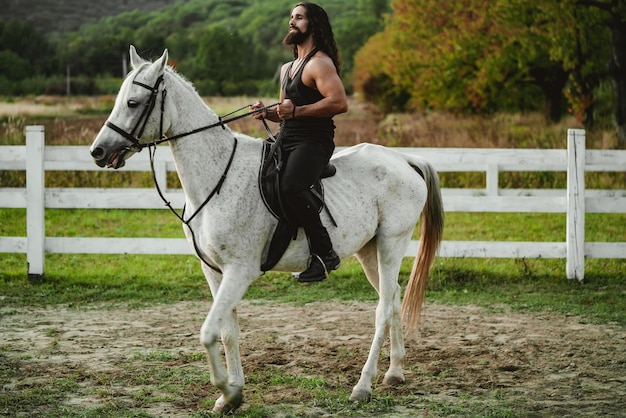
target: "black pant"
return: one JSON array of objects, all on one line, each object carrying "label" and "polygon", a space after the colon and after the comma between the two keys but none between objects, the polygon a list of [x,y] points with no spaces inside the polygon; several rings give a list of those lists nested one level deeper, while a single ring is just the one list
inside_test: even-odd
[{"label": "black pant", "polygon": [[308,141],[296,144],[292,144],[283,148],[283,159],[284,163],[281,173],[281,192],[288,219],[295,224],[304,228],[309,240],[311,252],[320,255],[327,255],[332,249],[332,244],[327,231],[321,222],[319,215],[319,206],[318,201],[310,190],[311,185],[319,178],[323,170],[328,163],[334,149],[334,145],[315,141]]}]

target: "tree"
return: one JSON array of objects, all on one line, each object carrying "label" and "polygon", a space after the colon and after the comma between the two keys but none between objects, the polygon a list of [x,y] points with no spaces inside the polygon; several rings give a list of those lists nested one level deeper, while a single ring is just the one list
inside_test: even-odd
[{"label": "tree", "polygon": [[9,80],[21,80],[27,77],[30,72],[30,65],[28,61],[14,52],[7,50],[0,50],[0,71],[1,77],[5,77]]},{"label": "tree", "polygon": [[590,10],[595,9],[601,13],[604,23],[610,28],[611,38],[611,49],[610,58],[608,64],[608,73],[613,82],[615,102],[615,120],[617,131],[618,142],[620,146],[626,147],[626,3],[622,0],[578,0],[576,4]]},{"label": "tree", "polygon": [[194,63],[194,77],[210,80],[215,85],[216,93],[220,95],[226,95],[228,84],[241,83],[250,78],[249,68],[245,65],[251,54],[245,45],[247,45],[237,31],[229,31],[226,27],[220,25],[207,28],[200,38],[198,49]]},{"label": "tree", "polygon": [[343,11],[333,22],[334,30],[337,42],[339,46],[342,60],[342,74],[344,79],[347,80],[347,88],[351,85],[350,81],[354,70],[354,58],[357,52],[367,41],[370,37],[384,29],[384,20],[386,15],[391,12],[390,5],[388,0],[359,0],[356,8]]},{"label": "tree", "polygon": [[[82,25],[78,31],[53,34],[45,39],[54,50],[26,56],[22,52],[10,50],[33,65],[36,56],[51,77],[53,67],[58,77],[65,74],[66,65],[72,66],[72,75],[94,79],[101,76],[118,77],[122,74],[122,57],[128,50],[129,44],[133,44],[147,57],[160,55],[164,47],[168,48],[178,70],[195,82],[196,86],[209,88],[211,83],[203,69],[213,71],[211,59],[204,52],[212,48],[206,36],[207,30],[219,26],[238,39],[239,45],[229,44],[232,49],[225,55],[226,63],[233,57],[239,57],[238,67],[230,67],[232,71],[224,76],[237,76],[242,78],[223,81],[221,91],[226,92],[238,89],[252,95],[251,84],[265,92],[275,92],[279,87],[272,81],[280,65],[292,58],[291,50],[280,44],[286,34],[290,9],[295,5],[295,0],[231,0],[190,0],[185,2],[170,1],[168,6],[149,12],[137,10],[103,18],[95,23]],[[390,0],[358,0],[348,8],[344,0],[324,0],[323,5],[331,19],[344,64],[342,74],[346,88],[351,89],[349,80],[354,54],[371,35],[382,29],[385,16],[390,10]],[[36,46],[35,38],[27,33],[11,30],[12,41],[27,42],[20,48]],[[44,9],[61,8],[55,1],[40,5]],[[0,89],[11,85],[11,80],[4,79]],[[12,76],[22,76],[24,71],[11,71]],[[9,50],[4,44],[0,42],[0,50]],[[94,8],[90,14],[97,14]],[[217,55],[223,51],[213,51]]]},{"label": "tree", "polygon": [[392,61],[390,56],[393,49],[393,42],[386,32],[380,32],[370,38],[368,42],[355,55],[354,87],[356,91],[363,95],[364,99],[376,103],[384,112],[399,111],[405,109],[406,104],[410,97],[410,86],[404,87],[395,81],[390,74],[393,69],[390,65]]},{"label": "tree", "polygon": [[130,44],[135,44],[139,51],[150,46],[138,44],[134,34],[137,28],[145,26],[148,19],[145,14],[137,11],[126,13],[117,18],[106,18],[96,24],[82,26],[80,31],[70,33],[60,39],[57,48],[57,55],[64,69],[67,64],[76,69],[75,74],[88,76],[105,75],[111,75],[120,76],[122,67],[121,63],[123,54],[127,53]]},{"label": "tree", "polygon": [[543,51],[547,51],[550,61],[558,66],[559,73],[565,76],[565,84],[562,90],[568,101],[570,112],[574,114],[578,121],[590,129],[593,125],[593,111],[595,103],[594,94],[602,78],[606,77],[606,62],[608,58],[609,51],[607,47],[608,29],[603,23],[597,11],[583,11],[574,0],[550,1],[533,0],[525,3],[534,10],[530,33],[534,35],[540,33],[544,41]]},{"label": "tree", "polygon": [[50,51],[51,47],[47,40],[33,27],[27,23],[15,20],[5,22],[0,21],[0,50],[3,54],[3,69],[0,73],[6,76],[17,80],[25,78],[30,75],[45,74],[50,70],[51,64],[47,59],[50,55]]},{"label": "tree", "polygon": [[[355,86],[366,95],[391,90],[406,91],[410,99],[395,95],[402,103],[396,104],[408,109],[437,109],[461,112],[491,112],[497,110],[516,110],[537,109],[545,103],[546,115],[557,121],[563,112],[562,100],[565,94],[572,110],[582,122],[591,126],[595,90],[606,73],[606,64],[610,55],[607,42],[609,33],[597,10],[581,13],[581,3],[611,4],[616,10],[619,0],[592,1],[580,0],[454,0],[443,2],[432,0],[393,0],[394,13],[381,36],[373,37],[357,55]],[[375,82],[385,83],[384,88],[375,88]],[[381,101],[389,100],[389,93]]]},{"label": "tree", "polygon": [[[433,0],[397,0],[392,3],[395,13],[389,22],[383,36],[388,46],[368,50],[370,54],[359,54],[357,58],[370,55],[369,60],[378,63],[378,73],[383,72],[398,89],[407,91],[410,98],[406,103],[407,109],[440,109],[461,112],[490,112],[498,109],[525,108],[535,105],[532,94],[528,94],[526,66],[523,61],[523,55],[518,54],[520,28],[505,22],[514,18],[505,7],[506,1],[494,2],[475,0],[460,0],[444,2]],[[359,74],[354,82],[363,84],[368,78],[367,74]],[[357,71],[363,72],[362,62],[357,62]],[[375,74],[375,78],[384,79]],[[428,15],[428,19],[420,18]]]}]

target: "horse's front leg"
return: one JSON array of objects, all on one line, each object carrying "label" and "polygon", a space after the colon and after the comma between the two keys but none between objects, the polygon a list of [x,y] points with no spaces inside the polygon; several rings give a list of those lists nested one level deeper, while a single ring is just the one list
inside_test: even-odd
[{"label": "horse's front leg", "polygon": [[[244,376],[239,349],[239,329],[236,312],[236,306],[243,296],[250,283],[254,280],[254,276],[238,270],[232,269],[225,270],[224,276],[203,265],[204,271],[214,298],[214,302],[201,329],[200,340],[207,350],[212,382],[222,392],[222,396],[215,402],[214,411],[225,413],[233,411],[241,405],[243,397]],[[218,340],[220,336],[224,348],[226,359],[226,369],[224,367],[219,350]]]}]

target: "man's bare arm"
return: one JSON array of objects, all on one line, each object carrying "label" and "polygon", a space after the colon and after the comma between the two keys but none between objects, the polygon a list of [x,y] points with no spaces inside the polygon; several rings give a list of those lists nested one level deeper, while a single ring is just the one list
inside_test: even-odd
[{"label": "man's bare arm", "polygon": [[305,68],[302,78],[303,82],[310,87],[315,88],[321,93],[324,98],[316,103],[297,107],[296,112],[296,117],[302,116],[321,117],[332,117],[338,114],[345,113],[348,109],[347,99],[344,86],[331,59],[325,55],[314,57]]}]

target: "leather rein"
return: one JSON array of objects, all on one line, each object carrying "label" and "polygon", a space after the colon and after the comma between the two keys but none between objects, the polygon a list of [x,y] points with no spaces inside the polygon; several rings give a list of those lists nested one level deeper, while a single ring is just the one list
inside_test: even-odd
[{"label": "leather rein", "polygon": [[[127,132],[107,119],[105,125],[132,143],[122,151],[127,152],[131,151],[140,152],[143,148],[148,148],[150,157],[150,165],[156,190],[165,204],[170,210],[182,223],[186,225],[191,233],[193,243],[196,254],[205,264],[216,272],[221,273],[220,269],[209,263],[202,255],[197,244],[194,232],[190,225],[192,221],[208,203],[215,194],[219,194],[223,183],[232,164],[237,146],[237,138],[235,137],[232,151],[226,167],[218,183],[203,202],[188,219],[184,219],[185,205],[180,215],[172,206],[171,202],[167,200],[158,183],[154,166],[154,159],[157,145],[182,138],[217,127],[226,128],[226,124],[263,111],[278,105],[277,103],[232,117],[225,118],[251,106],[246,105],[223,116],[218,116],[219,121],[187,132],[168,137],[163,132],[163,119],[165,107],[165,101],[167,94],[167,90],[164,86],[161,92],[160,121],[159,126],[159,139],[148,143],[139,143],[148,121],[156,105],[159,89],[164,80],[164,75],[160,74],[153,87],[133,79],[133,84],[143,87],[151,92],[149,99],[145,105],[139,118],[132,130]],[[271,131],[265,120],[261,119],[269,136],[273,138]]]}]

